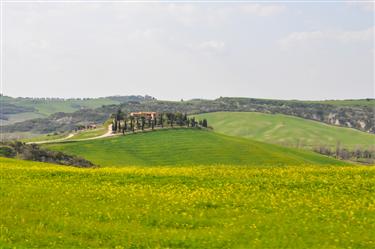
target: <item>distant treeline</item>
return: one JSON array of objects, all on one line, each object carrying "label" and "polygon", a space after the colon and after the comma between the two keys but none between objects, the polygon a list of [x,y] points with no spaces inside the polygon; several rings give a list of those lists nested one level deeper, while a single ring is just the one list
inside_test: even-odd
[{"label": "distant treeline", "polygon": [[326,146],[322,146],[316,147],[313,150],[318,153],[337,158],[335,159],[347,160],[364,163],[369,164],[373,164],[375,160],[375,151],[370,149],[365,149],[357,148],[353,150],[351,150],[346,148],[342,148],[339,142],[336,147],[337,148],[331,148]]}]

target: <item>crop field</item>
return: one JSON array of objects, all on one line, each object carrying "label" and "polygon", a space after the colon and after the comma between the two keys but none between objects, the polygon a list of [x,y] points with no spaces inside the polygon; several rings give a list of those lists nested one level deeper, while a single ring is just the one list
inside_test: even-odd
[{"label": "crop field", "polygon": [[229,135],[238,136],[271,143],[280,144],[285,146],[310,148],[321,145],[331,147],[335,147],[338,141],[340,146],[351,149],[360,148],[375,149],[375,135],[348,128],[338,127],[296,117],[279,114],[268,114],[253,112],[217,112],[197,115],[194,115],[200,119],[206,118],[209,124],[217,132]]},{"label": "crop field", "polygon": [[32,162],[0,158],[1,177],[0,186],[0,232],[0,248],[375,248],[375,168],[360,166],[337,167],[333,166],[265,167],[219,166],[167,167],[162,166],[82,169]]},{"label": "crop field", "polygon": [[71,142],[67,142],[43,145],[47,148],[64,152],[69,154],[81,156],[89,160],[98,165],[105,166],[146,166],[163,165],[176,166],[225,164],[228,165],[291,165],[314,164],[320,165],[327,164],[343,165],[348,163],[314,153],[306,151],[291,149],[278,146],[236,137],[232,137],[208,131],[192,129],[170,129],[109,138],[89,141]]}]

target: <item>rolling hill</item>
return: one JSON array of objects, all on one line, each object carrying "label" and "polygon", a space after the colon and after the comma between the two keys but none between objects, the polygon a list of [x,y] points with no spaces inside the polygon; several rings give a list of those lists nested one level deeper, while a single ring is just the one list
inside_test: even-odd
[{"label": "rolling hill", "polygon": [[100,139],[91,141],[67,142],[43,145],[47,148],[81,156],[101,166],[120,166],[137,165],[141,166],[162,165],[219,165],[274,165],[331,164],[342,165],[346,163],[310,152],[291,149],[265,143],[253,141],[247,139],[223,135],[207,131],[191,129],[175,129],[135,134],[113,138]]},{"label": "rolling hill", "polygon": [[342,147],[353,149],[357,147],[364,148],[375,148],[375,135],[363,132],[353,129],[340,127],[329,125],[323,123],[296,117],[279,114],[268,114],[253,112],[217,112],[213,113],[194,115],[200,119],[207,118],[209,125],[213,127],[215,132],[230,135],[248,138],[269,143],[278,144],[291,147],[299,147],[310,148],[322,145],[331,147],[335,147],[338,141],[340,142]]},{"label": "rolling hill", "polygon": [[95,109],[105,105],[116,105],[130,101],[142,101],[153,98],[149,96],[114,96],[94,98],[79,98],[75,99],[71,98],[70,99],[54,98],[37,98],[19,97],[15,98],[8,96],[0,96],[0,101],[2,104],[2,108],[0,111],[0,119],[2,123],[1,125],[7,125],[32,119],[45,118],[52,114],[63,112],[66,113],[72,113],[84,109]]},{"label": "rolling hill", "polygon": [[[291,100],[281,100],[221,97],[214,100],[197,99],[185,101],[167,101],[157,100],[149,96],[124,96],[77,100],[71,99],[47,99],[0,97],[3,107],[0,111],[0,125],[2,125],[3,134],[7,137],[14,137],[14,133],[19,133],[20,138],[23,133],[28,132],[34,135],[73,130],[80,125],[86,125],[91,123],[100,124],[106,121],[110,115],[120,109],[124,112],[143,111],[168,112],[180,112],[190,114],[195,114],[224,111],[229,112],[250,112],[273,113],[296,116],[302,118],[345,127],[349,127],[368,132],[375,133],[374,100],[319,101],[315,102]],[[49,113],[59,111],[46,117]]]}]

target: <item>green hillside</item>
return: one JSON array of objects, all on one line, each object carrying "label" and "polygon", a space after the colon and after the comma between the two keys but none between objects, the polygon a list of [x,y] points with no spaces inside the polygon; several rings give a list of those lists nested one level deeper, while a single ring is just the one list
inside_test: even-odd
[{"label": "green hillside", "polygon": [[375,148],[375,135],[363,132],[353,129],[338,127],[296,117],[278,114],[267,114],[252,112],[218,112],[196,115],[200,119],[207,118],[209,125],[213,127],[215,132],[236,136],[248,138],[271,143],[279,144],[292,147],[298,146],[307,148],[322,145],[335,147],[339,140],[342,147],[353,149],[357,147],[366,148]]},{"label": "green hillside", "polygon": [[143,166],[158,165],[202,165],[223,164],[246,165],[290,165],[313,164],[343,164],[345,163],[323,156],[309,152],[290,149],[241,138],[227,136],[207,131],[188,129],[175,129],[150,132],[97,140],[76,142],[68,142],[44,145],[50,149],[59,150],[67,153],[81,156],[101,166],[114,166],[137,165]]},{"label": "green hillside", "polygon": [[122,103],[115,99],[111,99],[110,97],[102,98],[80,99],[57,99],[51,98],[43,99],[41,98],[37,99],[29,98],[14,98],[6,96],[1,96],[0,99],[4,104],[9,104],[21,107],[26,107],[35,109],[34,113],[41,115],[47,116],[54,113],[59,112],[65,112],[67,113],[76,111],[83,108],[97,108],[103,105],[117,104]]},{"label": "green hillside", "polygon": [[0,158],[0,194],[1,226],[0,248],[186,248],[291,248],[372,248],[375,235],[374,196],[375,168],[358,166],[344,167],[315,166],[285,167],[198,166],[192,167],[136,167],[81,169],[34,162]]}]

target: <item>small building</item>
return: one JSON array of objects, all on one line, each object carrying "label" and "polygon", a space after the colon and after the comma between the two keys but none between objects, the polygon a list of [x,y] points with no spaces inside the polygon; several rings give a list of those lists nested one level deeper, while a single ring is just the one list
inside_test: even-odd
[{"label": "small building", "polygon": [[131,111],[130,116],[135,117],[145,117],[146,119],[151,118],[153,121],[156,117],[157,112],[156,114],[156,112],[132,112]]}]

